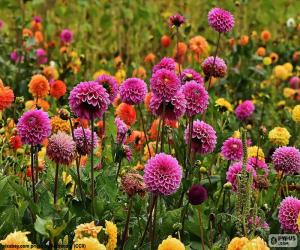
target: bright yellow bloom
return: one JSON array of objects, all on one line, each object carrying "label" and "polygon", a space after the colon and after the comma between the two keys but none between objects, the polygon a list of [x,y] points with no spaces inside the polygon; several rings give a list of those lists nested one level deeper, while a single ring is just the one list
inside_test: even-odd
[{"label": "bright yellow bloom", "polygon": [[285,88],[284,87],[283,92],[284,97],[288,98],[292,98],[296,93],[296,90],[291,88]]},{"label": "bright yellow bloom", "polygon": [[277,107],[284,107],[286,105],[286,101],[282,100],[278,102],[277,103]]},{"label": "bright yellow bloom", "polygon": [[239,130],[238,130],[234,131],[234,133],[232,135],[233,138],[241,138],[241,134]]},{"label": "bright yellow bloom", "polygon": [[274,76],[279,79],[281,80],[285,80],[289,77],[289,73],[287,69],[283,66],[282,65],[278,65],[274,67],[273,72]]},{"label": "bright yellow bloom", "polygon": [[119,84],[120,84],[125,80],[126,76],[126,71],[124,69],[120,69],[116,72],[115,77]]},{"label": "bright yellow bloom", "polygon": [[114,250],[117,246],[117,228],[115,224],[113,222],[105,220],[105,227],[106,233],[108,236],[108,241],[106,245],[107,250]]},{"label": "bright yellow bloom", "polygon": [[232,111],[233,110],[232,106],[226,99],[222,98],[218,98],[215,103],[216,105],[214,106],[218,106],[224,108],[229,111]]},{"label": "bright yellow bloom", "polygon": [[75,240],[75,241],[72,248],[74,250],[106,250],[106,247],[102,244],[99,242],[97,238],[89,237],[83,237],[85,238]]},{"label": "bright yellow bloom", "polygon": [[238,238],[240,237],[236,237],[234,238],[233,238],[227,247],[227,250],[241,250],[243,246],[249,242],[249,241],[246,237]]},{"label": "bright yellow bloom", "polygon": [[[31,248],[32,243],[28,240],[27,235],[31,233],[30,232],[26,232],[16,231],[15,232],[8,234],[6,238],[0,241],[0,244],[5,245],[19,245],[19,246],[23,245],[27,245],[30,247],[22,248],[22,249],[26,250],[33,249],[37,249],[35,248]],[[13,248],[7,247],[4,249],[8,250],[12,250],[17,248]]]},{"label": "bright yellow bloom", "polygon": [[259,148],[256,146],[250,146],[252,147],[248,147],[247,150],[248,158],[255,157],[259,156],[258,157],[259,160],[264,160],[265,156],[264,153],[261,148]]},{"label": "bright yellow bloom", "polygon": [[265,241],[259,237],[258,237],[254,239],[253,239],[244,245],[241,250],[270,250],[270,249],[267,245]]},{"label": "bright yellow bloom", "polygon": [[59,131],[66,132],[64,133],[69,133],[70,131],[70,125],[68,121],[64,120],[57,116],[55,116],[51,118],[51,121],[52,133],[57,133]]},{"label": "bright yellow bloom", "polygon": [[89,223],[86,223],[78,225],[74,231],[75,235],[75,239],[80,239],[86,237],[92,237],[96,238],[99,232],[101,231],[102,227],[100,226],[96,226],[94,221],[93,221]]},{"label": "bright yellow bloom", "polygon": [[185,247],[183,243],[179,240],[170,236],[167,239],[163,240],[161,244],[159,245],[157,250],[185,250]]},{"label": "bright yellow bloom", "polygon": [[268,136],[271,143],[275,145],[282,146],[286,146],[289,142],[289,140],[291,136],[287,129],[282,127],[276,127],[270,131]]},{"label": "bright yellow bloom", "polygon": [[297,218],[297,223],[299,231],[300,231],[300,211]]},{"label": "bright yellow bloom", "polygon": [[290,63],[286,63],[282,65],[284,66],[283,67],[290,73],[293,71],[293,65]]},{"label": "bright yellow bloom", "polygon": [[296,123],[300,123],[300,105],[297,105],[293,108],[292,113],[292,117],[293,121],[298,122]]},{"label": "bright yellow bloom", "polygon": [[263,64],[267,66],[271,64],[272,63],[272,59],[269,57],[264,57],[263,60]]},{"label": "bright yellow bloom", "polygon": [[102,69],[98,71],[93,74],[93,79],[95,80],[99,77],[104,74],[109,75],[111,74],[107,71]]}]

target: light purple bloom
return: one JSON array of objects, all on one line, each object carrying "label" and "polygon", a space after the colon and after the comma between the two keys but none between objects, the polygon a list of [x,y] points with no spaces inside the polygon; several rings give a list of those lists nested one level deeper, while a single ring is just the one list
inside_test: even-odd
[{"label": "light purple bloom", "polygon": [[92,147],[92,134],[90,129],[84,129],[81,127],[79,127],[74,130],[74,138],[76,145],[77,150],[80,155],[86,155],[90,153],[91,153],[92,149],[97,147],[97,143],[98,139],[97,135],[94,131],[93,145]]},{"label": "light purple bloom", "polygon": [[117,118],[119,117],[115,118],[115,124],[117,128],[117,137],[116,142],[119,144],[124,144],[126,140],[127,136],[126,135],[128,131],[129,130],[127,125],[119,118]]}]

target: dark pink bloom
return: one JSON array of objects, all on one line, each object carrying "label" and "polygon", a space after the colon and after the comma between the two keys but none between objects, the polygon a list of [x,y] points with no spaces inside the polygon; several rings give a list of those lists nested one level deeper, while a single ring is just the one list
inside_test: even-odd
[{"label": "dark pink bloom", "polygon": [[288,146],[284,146],[276,149],[272,156],[272,159],[273,165],[276,171],[282,171],[286,174],[300,173],[300,152],[297,148]]},{"label": "dark pink bloom", "polygon": [[282,229],[288,232],[295,233],[295,234],[299,233],[299,229],[297,223],[297,219],[300,212],[300,200],[294,197],[290,196],[288,197],[287,197],[283,200],[282,201],[279,208],[278,217]]},{"label": "dark pink bloom", "polygon": [[211,57],[206,58],[202,64],[202,68],[204,73],[206,76],[207,77],[212,77],[210,76],[221,78],[225,76],[227,72],[227,66],[223,59],[216,56],[216,58],[213,57],[213,56],[209,56]]},{"label": "dark pink bloom", "polygon": [[120,94],[121,100],[125,103],[132,105],[136,105],[139,104],[144,101],[147,91],[147,87],[146,83],[142,80],[138,78],[128,78],[128,79],[124,81],[120,87]]},{"label": "dark pink bloom", "polygon": [[177,14],[174,15],[169,18],[171,28],[173,26],[179,27],[183,24],[185,23],[185,17],[177,13]]},{"label": "dark pink bloom", "polygon": [[160,62],[153,67],[152,72],[153,74],[159,70],[164,69],[168,70],[176,72],[175,71],[176,67],[176,63],[174,59],[172,58],[164,57]]},{"label": "dark pink bloom", "polygon": [[104,74],[103,74],[97,78],[96,81],[97,82],[103,86],[109,95],[109,98],[111,102],[113,102],[117,95],[119,90],[118,84],[115,78],[112,76]]},{"label": "dark pink bloom", "polygon": [[189,202],[193,205],[199,205],[201,204],[208,199],[208,196],[207,191],[202,185],[198,184],[193,184],[188,191],[188,196]]},{"label": "dark pink bloom", "polygon": [[208,14],[208,22],[211,27],[218,32],[223,33],[230,32],[234,26],[235,22],[233,15],[228,11],[224,10],[220,8],[214,8],[210,10]]},{"label": "dark pink bloom", "polygon": [[200,84],[203,85],[204,85],[204,80],[200,74],[194,70],[192,69],[186,68],[188,69],[183,70],[183,71],[180,75],[181,83],[184,84],[190,81],[195,81]]},{"label": "dark pink bloom", "polygon": [[74,130],[74,138],[76,145],[77,150],[80,155],[85,155],[89,154],[92,150],[92,149],[97,147],[97,143],[98,139],[97,135],[94,131],[93,146],[92,143],[92,134],[90,129],[84,129],[81,127],[79,127]]},{"label": "dark pink bloom", "polygon": [[225,141],[224,142],[221,149],[221,153],[226,160],[231,160],[238,161],[242,159],[243,155],[243,147],[242,142],[240,139],[234,138],[230,138]]},{"label": "dark pink bloom", "polygon": [[61,41],[64,43],[71,43],[73,39],[73,35],[72,31],[68,29],[65,29],[61,32],[60,37]]},{"label": "dark pink bloom", "polygon": [[236,117],[240,120],[243,120],[241,121],[248,119],[253,113],[255,109],[255,107],[252,101],[248,100],[247,100],[239,104],[235,110]]}]

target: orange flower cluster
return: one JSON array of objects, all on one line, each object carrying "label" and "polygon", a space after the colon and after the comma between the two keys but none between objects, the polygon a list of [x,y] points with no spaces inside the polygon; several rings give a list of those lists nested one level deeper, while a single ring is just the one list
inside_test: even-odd
[{"label": "orange flower cluster", "polygon": [[2,111],[11,106],[11,105],[14,100],[14,94],[12,90],[8,87],[4,87],[2,80],[0,78],[0,111]]},{"label": "orange flower cluster", "polygon": [[32,95],[33,97],[38,98],[43,98],[47,96],[50,88],[48,80],[42,75],[38,75],[40,74],[33,76],[28,86],[29,86],[29,91]]}]

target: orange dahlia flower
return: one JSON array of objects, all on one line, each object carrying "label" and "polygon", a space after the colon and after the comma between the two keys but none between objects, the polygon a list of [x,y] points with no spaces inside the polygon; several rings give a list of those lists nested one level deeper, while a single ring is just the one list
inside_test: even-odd
[{"label": "orange dahlia flower", "polygon": [[138,150],[142,149],[145,142],[145,136],[144,132],[140,131],[134,130],[127,139],[127,143],[129,144],[132,143],[134,144],[134,148],[137,150]]},{"label": "orange dahlia flower", "polygon": [[116,112],[117,117],[118,117],[122,120],[128,125],[130,126],[136,122],[136,112],[135,108],[131,105],[125,103],[121,103],[117,108],[115,114]]},{"label": "orange dahlia flower", "polygon": [[33,96],[37,98],[43,98],[47,96],[50,88],[48,80],[42,75],[38,75],[40,74],[33,76],[28,86],[29,86],[29,91],[32,95]]},{"label": "orange dahlia flower", "polygon": [[264,30],[261,32],[261,36],[260,36],[262,41],[266,42],[270,40],[271,38],[271,34],[268,30]]},{"label": "orange dahlia flower", "polygon": [[203,55],[201,54],[207,55],[208,53],[209,46],[208,45],[207,40],[203,37],[199,35],[200,36],[196,36],[190,39],[189,43],[189,47],[191,51],[199,55]]},{"label": "orange dahlia flower", "polygon": [[12,90],[8,87],[4,87],[2,80],[0,78],[0,111],[2,111],[11,106],[11,105],[14,100],[14,94]]},{"label": "orange dahlia flower", "polygon": [[43,40],[43,35],[41,31],[36,31],[34,35],[35,39],[35,42],[38,44],[42,42],[43,42],[44,38]]},{"label": "orange dahlia flower", "polygon": [[154,63],[154,62],[156,58],[156,56],[152,53],[150,53],[146,55],[144,59],[144,62],[147,63]]},{"label": "orange dahlia flower", "polygon": [[256,52],[257,55],[261,57],[264,57],[266,53],[266,49],[263,47],[259,47]]},{"label": "orange dahlia flower", "polygon": [[150,113],[150,104],[152,93],[153,92],[148,92],[145,97],[144,102],[146,108]]},{"label": "orange dahlia flower", "polygon": [[55,98],[58,99],[63,96],[65,95],[67,89],[65,84],[64,82],[60,80],[57,80],[53,82],[50,87],[50,95]]}]

